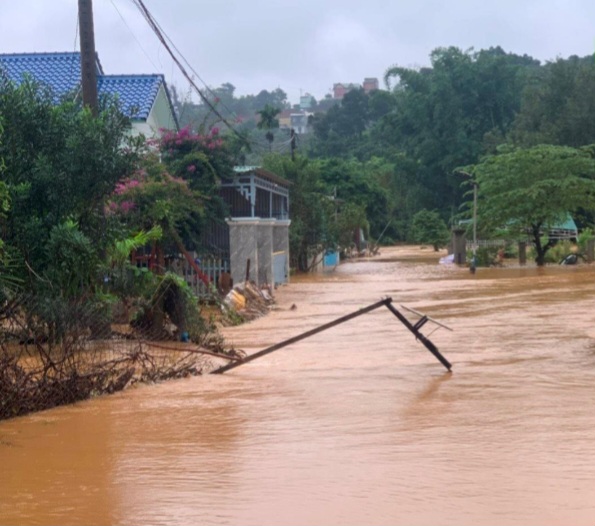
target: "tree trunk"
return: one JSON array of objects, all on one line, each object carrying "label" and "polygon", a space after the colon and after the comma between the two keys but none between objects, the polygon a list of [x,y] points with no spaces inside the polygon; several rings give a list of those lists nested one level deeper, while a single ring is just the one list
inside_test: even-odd
[{"label": "tree trunk", "polygon": [[537,266],[545,266],[545,255],[549,249],[556,243],[549,239],[545,245],[542,245],[540,235],[541,225],[532,225],[532,233],[536,252],[535,261]]},{"label": "tree trunk", "polygon": [[540,232],[540,225],[532,225],[532,234],[536,253],[535,260],[537,266],[544,266],[545,262],[545,253],[547,249],[544,248],[541,243]]}]

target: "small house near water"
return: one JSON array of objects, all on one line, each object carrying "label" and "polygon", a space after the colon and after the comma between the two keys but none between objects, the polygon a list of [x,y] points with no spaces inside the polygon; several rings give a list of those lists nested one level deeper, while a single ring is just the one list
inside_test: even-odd
[{"label": "small house near water", "polygon": [[[152,247],[148,247],[134,256],[139,266],[163,265],[182,274],[199,295],[208,292],[210,285],[219,286],[222,276],[227,276],[237,283],[248,279],[260,286],[273,286],[289,282],[289,181],[258,166],[240,166],[235,168],[233,177],[221,180],[219,194],[230,211],[225,223],[212,224],[203,235],[203,246],[198,248],[194,254],[175,255],[160,263]],[[162,130],[179,130],[178,122],[163,74],[131,75],[106,75],[98,57],[96,67],[99,96],[112,96],[119,101],[121,111],[131,119],[133,135],[142,134],[149,138],[157,137]],[[0,54],[0,72],[18,85],[28,76],[50,89],[57,102],[66,97],[81,97],[81,57],[79,52],[60,53],[40,53]]]},{"label": "small house near water", "polygon": [[224,224],[213,224],[204,237],[205,241],[202,248],[204,256],[218,256],[224,266],[228,268],[234,283],[239,283],[247,278],[260,286],[285,284],[289,279],[289,192],[290,182],[279,176],[258,166],[236,166],[232,178],[222,180],[219,192],[229,209],[229,216]]}]

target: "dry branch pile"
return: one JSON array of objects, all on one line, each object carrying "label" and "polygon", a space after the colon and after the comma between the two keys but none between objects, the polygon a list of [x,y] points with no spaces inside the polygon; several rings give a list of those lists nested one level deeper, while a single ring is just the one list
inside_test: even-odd
[{"label": "dry branch pile", "polygon": [[101,312],[82,302],[47,306],[34,297],[20,297],[5,303],[0,309],[0,420],[86,399],[97,395],[113,393],[139,382],[152,382],[206,373],[229,360],[238,359],[232,351],[224,351],[221,339],[211,334],[211,350],[191,342],[169,341],[149,341],[143,327],[129,325],[127,331],[123,331]]}]

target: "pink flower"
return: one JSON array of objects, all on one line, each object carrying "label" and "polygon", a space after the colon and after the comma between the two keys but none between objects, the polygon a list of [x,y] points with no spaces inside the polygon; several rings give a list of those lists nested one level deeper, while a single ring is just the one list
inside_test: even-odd
[{"label": "pink flower", "polygon": [[187,167],[187,171],[190,173],[194,173],[196,170],[196,166],[194,165],[190,165]]},{"label": "pink flower", "polygon": [[135,207],[135,203],[131,201],[123,201],[120,205],[121,210],[125,213],[129,212],[131,210]]}]

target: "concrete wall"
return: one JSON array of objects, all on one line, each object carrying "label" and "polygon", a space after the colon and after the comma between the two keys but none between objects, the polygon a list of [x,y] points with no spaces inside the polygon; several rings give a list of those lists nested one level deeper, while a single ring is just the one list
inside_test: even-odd
[{"label": "concrete wall", "polygon": [[230,262],[232,279],[234,283],[239,283],[244,281],[246,277],[247,260],[250,259],[250,270],[249,279],[253,281],[259,286],[274,285],[275,278],[273,253],[283,252],[287,254],[285,275],[289,277],[289,247],[288,228],[291,221],[285,220],[250,218],[235,218],[227,220],[230,231]]},{"label": "concrete wall", "polygon": [[257,276],[256,283],[260,285],[269,284],[273,284],[273,233],[273,225],[274,219],[260,219],[256,229],[257,243],[258,260]]},{"label": "concrete wall", "polygon": [[454,263],[461,265],[466,264],[466,237],[464,229],[456,228],[452,230],[452,242],[454,257]]}]

